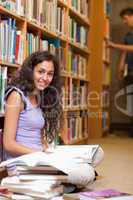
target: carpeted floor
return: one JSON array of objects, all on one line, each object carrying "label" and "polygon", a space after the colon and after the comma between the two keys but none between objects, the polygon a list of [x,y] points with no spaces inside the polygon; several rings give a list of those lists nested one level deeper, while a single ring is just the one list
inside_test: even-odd
[{"label": "carpeted floor", "polygon": [[133,138],[130,138],[122,134],[117,134],[113,135],[110,135],[106,137],[99,139],[93,139],[89,140],[88,144],[94,144],[99,143],[103,149],[105,153],[105,157],[102,163],[97,167],[97,171],[99,175],[99,179],[90,186],[90,189],[95,189],[93,190],[112,188],[117,189],[117,190],[133,194]]}]

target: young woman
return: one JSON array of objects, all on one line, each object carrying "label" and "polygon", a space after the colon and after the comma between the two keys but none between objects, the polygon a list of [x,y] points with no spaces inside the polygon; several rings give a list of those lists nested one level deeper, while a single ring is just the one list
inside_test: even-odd
[{"label": "young woman", "polygon": [[[5,106],[5,112],[4,135],[3,139],[5,158],[6,160],[11,158],[30,153],[38,151],[45,151],[50,143],[54,140],[59,131],[61,127],[62,117],[62,108],[60,100],[61,88],[58,62],[54,56],[48,52],[44,51],[39,51],[30,55],[24,62],[16,78],[12,81],[11,85],[7,90],[5,98],[6,101]],[[103,157],[103,151],[100,147],[96,154],[92,165],[86,165],[86,171],[81,171],[81,173],[77,173],[81,168],[79,167],[74,169],[70,172],[69,177],[71,183],[76,184],[79,182],[82,186],[86,184],[93,181],[95,177],[95,172],[94,167],[98,165],[101,161]],[[83,179],[82,184],[81,183],[81,179]]]},{"label": "young woman", "polygon": [[21,155],[37,151],[43,151],[48,147],[48,143],[52,142],[61,128],[62,108],[60,100],[61,87],[60,80],[59,66],[55,56],[45,51],[39,51],[30,55],[24,62],[20,70],[14,80],[12,81],[11,85],[7,90],[5,100],[5,111],[4,134],[3,139],[5,159],[16,157]]},{"label": "young woman", "polygon": [[[5,155],[5,159],[7,159],[30,153],[37,151],[45,151],[50,143],[54,140],[60,129],[62,124],[62,108],[60,100],[61,89],[59,67],[58,63],[55,57],[51,53],[45,51],[41,52],[40,51],[32,54],[25,60],[18,74],[12,82],[10,87],[7,90],[5,98],[6,101],[5,106],[5,112],[4,135],[3,140]],[[101,147],[100,147],[95,156],[92,166],[87,165],[93,173],[92,174],[94,179],[94,171],[93,167],[95,167],[100,163],[103,158],[104,153]]]}]

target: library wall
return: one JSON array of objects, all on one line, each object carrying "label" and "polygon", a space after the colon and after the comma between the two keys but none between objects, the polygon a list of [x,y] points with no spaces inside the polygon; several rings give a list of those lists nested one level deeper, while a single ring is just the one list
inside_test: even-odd
[{"label": "library wall", "polygon": [[[111,51],[111,94],[110,109],[111,107],[110,120],[111,120],[110,123],[128,123],[129,121],[129,120],[128,116],[124,115],[124,114],[117,110],[114,104],[114,99],[116,94],[123,86],[123,81],[119,81],[117,78],[117,66],[119,59],[119,55],[120,55],[119,51]],[[121,43],[125,34],[128,30],[123,24],[119,15],[121,9],[131,6],[133,6],[133,4],[132,0],[112,0],[112,7],[111,26],[111,37],[112,41],[119,43],[119,42]],[[119,104],[120,107],[125,107],[126,105],[126,97],[124,96],[120,99]]]}]

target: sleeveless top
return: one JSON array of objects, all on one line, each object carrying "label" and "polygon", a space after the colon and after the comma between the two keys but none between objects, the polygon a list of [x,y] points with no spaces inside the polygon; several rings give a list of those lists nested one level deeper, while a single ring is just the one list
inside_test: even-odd
[{"label": "sleeveless top", "polygon": [[[19,117],[18,121],[18,125],[16,133],[16,139],[17,143],[19,143],[27,147],[37,149],[38,151],[42,151],[43,150],[42,146],[41,135],[41,131],[44,126],[44,121],[43,114],[40,107],[38,106],[33,106],[30,101],[28,97],[24,95],[24,93],[19,89],[15,87],[11,87],[7,92],[5,96],[5,100],[6,100],[10,93],[14,90],[18,92],[21,96],[23,103],[24,101],[25,106],[24,110],[21,111]],[[4,158],[7,159],[16,157],[16,155],[14,156],[9,154],[8,152],[4,151]]]}]

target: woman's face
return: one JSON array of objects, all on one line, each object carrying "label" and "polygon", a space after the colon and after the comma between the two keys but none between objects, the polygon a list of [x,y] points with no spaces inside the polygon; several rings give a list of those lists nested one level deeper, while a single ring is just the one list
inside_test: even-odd
[{"label": "woman's face", "polygon": [[52,81],[54,74],[54,65],[52,61],[44,61],[40,63],[35,66],[33,72],[33,76],[35,87],[36,89],[40,91],[43,90],[49,86]]}]

